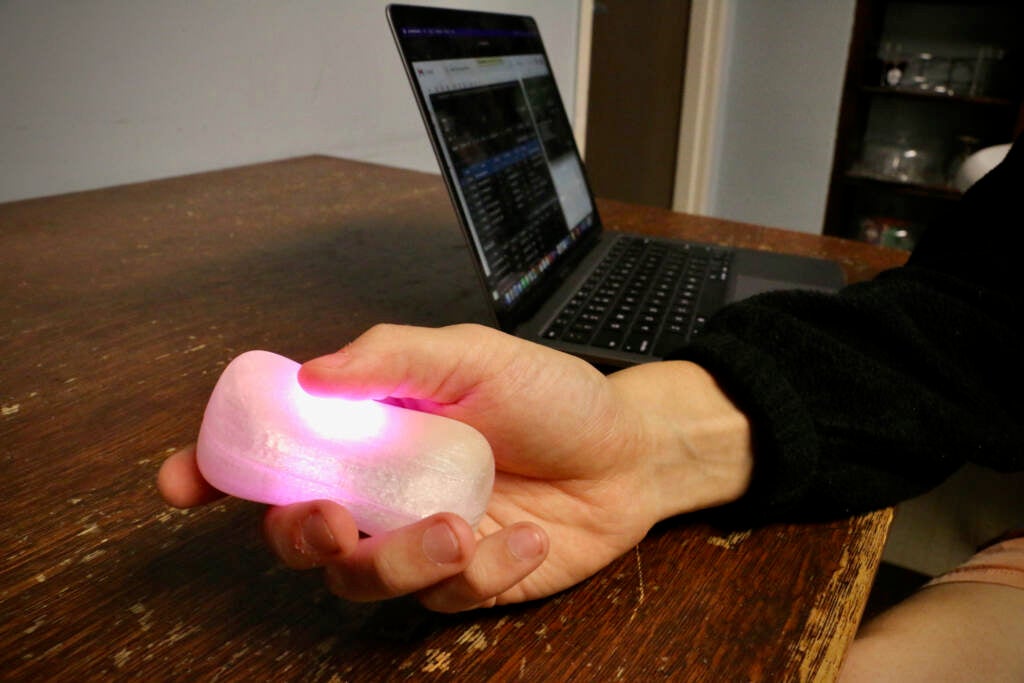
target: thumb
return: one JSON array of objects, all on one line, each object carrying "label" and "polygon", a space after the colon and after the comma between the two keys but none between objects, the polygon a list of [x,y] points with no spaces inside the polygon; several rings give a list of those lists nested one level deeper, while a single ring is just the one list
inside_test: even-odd
[{"label": "thumb", "polygon": [[480,325],[460,325],[438,329],[382,324],[372,328],[338,352],[308,361],[300,368],[298,378],[303,388],[313,394],[339,396],[355,399],[412,399],[442,404],[456,403],[493,374],[495,368],[501,366],[502,333]]}]

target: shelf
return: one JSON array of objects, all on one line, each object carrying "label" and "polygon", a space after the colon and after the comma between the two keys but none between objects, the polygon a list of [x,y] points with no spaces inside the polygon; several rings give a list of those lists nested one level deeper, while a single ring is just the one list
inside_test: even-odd
[{"label": "shelf", "polygon": [[[1014,140],[1024,129],[1024,103],[1019,76],[1024,66],[1024,51],[1019,36],[1024,34],[1024,2],[997,0],[981,3],[964,0],[857,0],[840,108],[823,233],[849,237],[858,235],[866,219],[889,219],[924,227],[942,220],[962,193],[946,184],[945,172],[969,151]],[[908,59],[905,73],[936,78],[941,83],[954,74],[933,74],[921,64],[912,65],[910,55],[932,53],[943,59],[986,58],[981,71],[973,70],[969,80],[962,68],[951,86],[959,95],[914,88],[913,77],[891,86],[881,79],[887,60],[880,47],[900,45],[898,54]],[[931,170],[933,183],[901,182],[894,176],[866,173],[865,169],[888,170],[883,163],[885,148],[921,150],[926,156],[909,163],[905,170]],[[976,82],[977,96],[970,95],[966,82]],[[989,61],[987,48],[995,49]]]},{"label": "shelf", "polygon": [[886,189],[892,192],[909,196],[947,201],[955,201],[961,197],[961,192],[949,186],[906,182],[873,176],[855,171],[847,171],[843,178],[844,182],[851,185],[857,185],[868,186],[880,189]]},{"label": "shelf", "polygon": [[996,107],[1017,107],[1017,102],[1006,98],[983,96],[973,96],[950,94],[907,88],[865,85],[860,87],[865,94],[930,101],[956,103],[970,105],[978,105]]}]

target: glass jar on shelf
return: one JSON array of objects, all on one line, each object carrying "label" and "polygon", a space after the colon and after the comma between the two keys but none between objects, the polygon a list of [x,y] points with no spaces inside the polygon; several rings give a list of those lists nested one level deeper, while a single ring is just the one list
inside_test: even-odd
[{"label": "glass jar on shelf", "polygon": [[887,216],[865,216],[859,222],[858,239],[875,245],[910,251],[915,245],[919,227],[911,221]]},{"label": "glass jar on shelf", "polygon": [[879,85],[886,87],[899,87],[903,81],[908,65],[908,58],[904,53],[902,43],[886,41],[880,45],[877,56],[880,64],[880,74]]},{"label": "glass jar on shelf", "polygon": [[933,146],[914,141],[909,135],[897,133],[890,137],[874,137],[866,139],[863,145],[861,157],[851,170],[853,174],[886,181],[902,183],[926,185],[938,184],[942,181],[937,150]]}]

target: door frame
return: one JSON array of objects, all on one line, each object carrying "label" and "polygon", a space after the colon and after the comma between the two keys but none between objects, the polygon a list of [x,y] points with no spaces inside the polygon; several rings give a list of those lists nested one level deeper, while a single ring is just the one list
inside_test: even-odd
[{"label": "door frame", "polygon": [[[706,214],[710,206],[712,180],[717,142],[720,104],[725,66],[726,47],[734,0],[692,0],[679,130],[676,142],[676,163],[672,207],[676,211]],[[576,141],[582,155],[586,155],[587,105],[589,92],[594,0],[579,0],[578,46],[573,125]]]}]

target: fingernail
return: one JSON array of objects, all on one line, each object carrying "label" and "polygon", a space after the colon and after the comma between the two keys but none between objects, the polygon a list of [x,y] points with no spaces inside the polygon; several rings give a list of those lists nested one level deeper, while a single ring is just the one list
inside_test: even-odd
[{"label": "fingernail", "polygon": [[340,367],[350,360],[351,357],[350,346],[345,346],[337,352],[312,359],[306,363],[327,368],[331,368]]},{"label": "fingernail", "polygon": [[446,564],[458,561],[461,557],[461,551],[457,537],[446,523],[441,522],[429,528],[423,533],[422,545],[425,555],[434,562],[438,564]]},{"label": "fingernail", "polygon": [[336,553],[339,549],[338,544],[325,519],[319,511],[314,511],[304,519],[301,526],[302,552],[306,554],[328,555]]},{"label": "fingernail", "polygon": [[535,558],[543,552],[544,544],[543,539],[538,531],[529,527],[514,529],[507,541],[507,545],[509,550],[514,557],[519,560],[530,560]]},{"label": "fingernail", "polygon": [[308,361],[301,365],[298,371],[298,379],[301,386],[307,391],[316,395],[333,393],[331,382],[336,370],[340,369],[349,359],[350,355],[346,348],[327,356],[322,356]]}]

